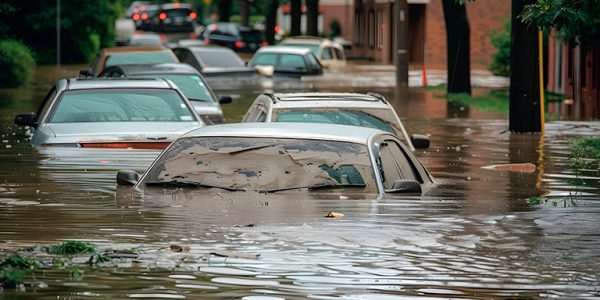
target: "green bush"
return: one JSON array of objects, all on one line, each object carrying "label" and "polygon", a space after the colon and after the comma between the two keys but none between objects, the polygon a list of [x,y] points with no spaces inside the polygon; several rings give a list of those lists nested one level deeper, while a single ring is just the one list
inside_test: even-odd
[{"label": "green bush", "polygon": [[30,50],[21,42],[14,40],[0,40],[0,71],[0,87],[20,87],[26,85],[32,77],[35,66],[35,61]]},{"label": "green bush", "polygon": [[503,30],[495,30],[495,29],[491,31],[491,43],[497,50],[492,56],[492,62],[489,68],[491,72],[496,75],[505,76],[510,76],[510,58],[511,36],[511,21],[512,20],[508,19],[504,21]]}]

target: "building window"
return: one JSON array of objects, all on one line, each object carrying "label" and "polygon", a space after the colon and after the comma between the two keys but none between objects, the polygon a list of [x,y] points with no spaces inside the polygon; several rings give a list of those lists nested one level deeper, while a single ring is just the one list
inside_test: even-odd
[{"label": "building window", "polygon": [[375,15],[373,11],[374,10],[370,10],[368,14],[368,37],[369,47],[374,48],[375,44],[375,26],[376,28],[375,19]]},{"label": "building window", "polygon": [[364,43],[365,37],[365,29],[364,14],[362,10],[358,9],[355,13],[355,21],[356,19],[355,26],[355,41],[357,45],[363,45]]},{"label": "building window", "polygon": [[383,49],[384,39],[384,25],[383,10],[379,9],[377,12],[377,48],[379,49]]}]

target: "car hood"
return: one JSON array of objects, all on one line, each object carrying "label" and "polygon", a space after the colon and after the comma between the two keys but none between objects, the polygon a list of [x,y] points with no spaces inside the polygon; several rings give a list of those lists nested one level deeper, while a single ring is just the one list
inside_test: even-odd
[{"label": "car hood", "polygon": [[[92,122],[88,123],[57,123],[44,125],[49,131],[44,141],[40,141],[40,144],[71,143],[92,143],[113,141],[128,142],[170,142],[174,140],[182,134],[194,129],[204,126],[204,124],[197,122],[145,122],[99,123]],[[43,128],[38,128],[38,131],[44,132]]]}]

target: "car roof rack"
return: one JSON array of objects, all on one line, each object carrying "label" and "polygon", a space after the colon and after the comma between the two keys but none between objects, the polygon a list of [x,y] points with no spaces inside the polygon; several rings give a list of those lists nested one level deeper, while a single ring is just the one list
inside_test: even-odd
[{"label": "car roof rack", "polygon": [[275,102],[280,101],[280,98],[274,95],[276,94],[273,93],[264,93],[262,94],[270,98],[273,103],[277,103]]},{"label": "car roof rack", "polygon": [[367,95],[371,96],[380,100],[385,103],[389,103],[388,102],[384,96],[378,93],[374,92],[368,92]]}]

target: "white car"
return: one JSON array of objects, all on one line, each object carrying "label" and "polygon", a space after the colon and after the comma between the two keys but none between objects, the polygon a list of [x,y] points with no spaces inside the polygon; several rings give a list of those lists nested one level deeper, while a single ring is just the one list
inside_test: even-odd
[{"label": "white car", "polygon": [[344,93],[279,93],[273,94],[265,93],[257,97],[243,118],[242,122],[289,122],[312,123],[323,123],[349,125],[374,128],[393,133],[412,150],[416,148],[423,149],[429,147],[429,137],[421,134],[414,134],[409,136],[400,119],[391,105],[383,96],[373,93],[364,94]]},{"label": "white car", "polygon": [[324,67],[329,68],[334,68],[346,66],[346,58],[343,46],[326,38],[307,36],[298,36],[296,37],[291,37],[284,40],[280,43],[280,46],[304,48],[310,49],[310,50],[317,58]]}]

